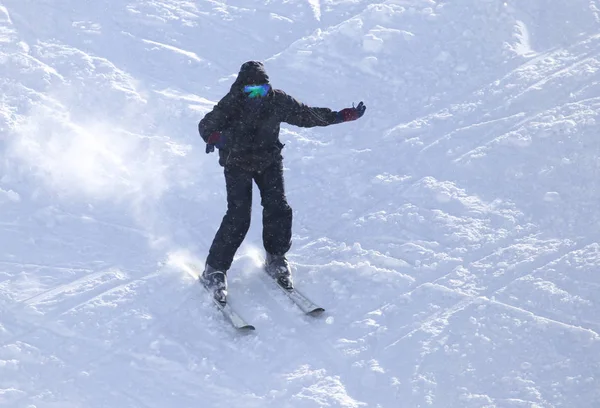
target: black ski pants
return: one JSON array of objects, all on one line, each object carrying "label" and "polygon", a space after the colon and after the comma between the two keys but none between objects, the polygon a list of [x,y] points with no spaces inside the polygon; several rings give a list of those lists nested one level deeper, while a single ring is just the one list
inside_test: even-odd
[{"label": "black ski pants", "polygon": [[251,219],[253,180],[257,185],[261,195],[261,204],[263,208],[263,244],[266,251],[272,254],[283,255],[291,248],[292,212],[285,196],[283,174],[283,164],[281,160],[277,160],[263,171],[259,172],[248,171],[236,166],[225,166],[224,171],[227,195],[227,211],[212,243],[207,260],[208,264],[214,268],[225,272],[230,268],[235,254],[249,230]]}]

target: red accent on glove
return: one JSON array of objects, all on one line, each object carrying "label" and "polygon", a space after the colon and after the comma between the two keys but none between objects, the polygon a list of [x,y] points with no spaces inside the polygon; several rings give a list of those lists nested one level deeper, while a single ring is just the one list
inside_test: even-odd
[{"label": "red accent on glove", "polygon": [[215,131],[208,137],[207,142],[209,144],[218,145],[221,140],[221,132],[217,131]]},{"label": "red accent on glove", "polygon": [[340,111],[340,115],[342,116],[344,122],[351,121],[355,120],[359,118],[359,114],[355,108],[345,108]]}]

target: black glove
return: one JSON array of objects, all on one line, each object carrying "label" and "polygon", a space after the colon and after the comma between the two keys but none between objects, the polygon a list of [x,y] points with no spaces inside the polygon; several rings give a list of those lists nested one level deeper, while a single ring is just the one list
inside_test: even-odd
[{"label": "black glove", "polygon": [[214,148],[221,149],[225,146],[226,141],[226,137],[225,136],[222,132],[218,131],[217,131],[215,132],[214,132],[209,136],[207,140],[206,151],[207,154],[214,151]]},{"label": "black glove", "polygon": [[342,109],[341,111],[337,112],[337,118],[336,123],[340,123],[355,120],[363,116],[365,112],[366,107],[362,101],[355,107]]}]

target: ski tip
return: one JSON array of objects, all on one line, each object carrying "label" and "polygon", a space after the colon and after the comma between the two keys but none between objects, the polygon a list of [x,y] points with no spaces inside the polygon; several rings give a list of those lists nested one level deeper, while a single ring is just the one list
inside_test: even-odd
[{"label": "ski tip", "polygon": [[325,312],[325,309],[320,307],[318,307],[308,312],[307,314],[314,317],[319,316]]},{"label": "ski tip", "polygon": [[238,328],[239,331],[244,332],[251,332],[255,330],[255,327],[252,325],[249,324],[239,327]]}]

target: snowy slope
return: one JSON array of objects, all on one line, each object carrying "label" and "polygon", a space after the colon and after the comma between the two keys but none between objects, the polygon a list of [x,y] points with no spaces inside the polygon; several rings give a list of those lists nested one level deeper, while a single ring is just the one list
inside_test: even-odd
[{"label": "snowy slope", "polygon": [[[62,407],[600,407],[600,274],[598,164],[600,36],[600,3],[594,0],[559,2],[392,0],[378,3],[361,0],[216,1],[0,0],[0,152],[0,407]],[[228,89],[240,65],[248,59],[264,60],[274,84],[308,104],[339,109],[364,99],[368,109],[361,121],[320,129],[283,128],[288,197],[295,212],[293,260],[297,283],[328,310],[319,320],[302,316],[260,273],[260,202],[256,196],[253,226],[229,276],[232,301],[259,330],[248,337],[233,333],[180,266],[187,259],[202,263],[225,208],[222,172],[214,155],[207,155],[195,129],[198,121]]]}]

